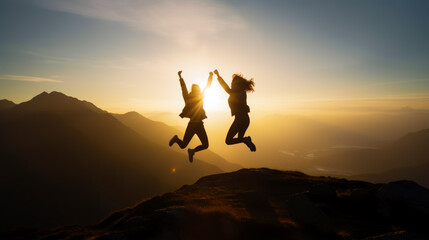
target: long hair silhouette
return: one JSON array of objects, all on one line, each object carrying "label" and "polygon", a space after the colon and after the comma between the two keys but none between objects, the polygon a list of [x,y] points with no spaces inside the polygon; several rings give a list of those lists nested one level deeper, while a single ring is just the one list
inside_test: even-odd
[{"label": "long hair silhouette", "polygon": [[188,93],[188,88],[187,90],[186,84],[181,75],[182,71],[179,71],[178,74],[181,87],[182,91],[182,95],[185,102],[185,106],[179,116],[183,118],[190,118],[182,141],[176,134],[170,141],[169,144],[170,148],[176,142],[179,146],[179,147],[183,149],[187,147],[192,138],[196,134],[199,138],[202,144],[193,149],[189,147],[188,152],[189,160],[192,164],[193,160],[193,157],[196,152],[201,151],[208,148],[209,144],[207,134],[203,122],[204,119],[207,118],[205,110],[203,108],[204,102],[203,102],[205,90],[211,86],[213,73],[211,71],[209,74],[208,81],[206,86],[202,92],[200,88],[197,84],[192,84],[191,88],[191,92]]},{"label": "long hair silhouette", "polygon": [[[231,115],[235,117],[235,118],[227,134],[225,141],[227,145],[231,145],[241,143],[245,143],[248,148],[252,151],[256,151],[256,147],[252,141],[251,136],[244,137],[246,131],[250,123],[249,113],[250,109],[247,103],[247,92],[254,91],[254,86],[255,84],[253,79],[248,79],[244,78],[242,74],[234,74],[232,77],[231,88],[228,85],[219,74],[218,70],[214,70],[214,72],[217,76],[218,81],[225,91],[229,94],[228,103],[231,110]],[[237,134],[237,138],[233,137]]]}]

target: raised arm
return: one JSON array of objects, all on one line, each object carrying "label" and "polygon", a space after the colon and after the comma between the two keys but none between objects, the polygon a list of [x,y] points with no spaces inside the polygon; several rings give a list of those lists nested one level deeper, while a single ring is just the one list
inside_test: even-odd
[{"label": "raised arm", "polygon": [[213,72],[210,72],[209,75],[208,79],[207,84],[202,93],[204,94],[206,90],[206,89],[210,87],[213,79]]},{"label": "raised arm", "polygon": [[182,95],[185,100],[188,96],[188,92],[185,82],[182,77],[181,75],[182,71],[180,71],[178,72],[180,84],[181,85]]},{"label": "raised arm", "polygon": [[219,83],[228,94],[230,94],[231,90],[229,86],[227,84],[222,78],[222,76],[221,78],[217,69],[213,71],[215,72],[214,73],[217,75],[217,79]]}]

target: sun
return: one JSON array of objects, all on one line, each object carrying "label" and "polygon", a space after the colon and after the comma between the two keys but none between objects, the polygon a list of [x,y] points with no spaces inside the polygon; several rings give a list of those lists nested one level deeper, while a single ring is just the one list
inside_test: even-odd
[{"label": "sun", "polygon": [[[204,109],[208,111],[216,111],[227,110],[228,108],[228,95],[225,91],[219,84],[216,79],[216,77],[212,77],[214,78],[212,84],[209,88],[207,88],[204,94]],[[207,82],[207,77],[200,77],[193,82],[196,83],[200,86],[201,90],[206,86]]]},{"label": "sun", "polygon": [[227,106],[226,94],[222,88],[220,86],[216,85],[218,83],[214,81],[211,87],[206,89],[205,93],[204,104],[204,108],[207,110],[221,110],[226,108]]},{"label": "sun", "polygon": [[[215,76],[214,75],[213,80],[213,81],[210,87],[205,90],[204,99],[204,109],[208,111],[218,111],[225,110],[229,109],[227,100],[228,96],[227,94],[217,81]],[[199,85],[202,90],[204,89],[207,83],[207,76],[204,76],[206,75],[202,73],[200,74],[194,74],[199,77],[194,78],[194,79],[193,83],[195,83]]]}]

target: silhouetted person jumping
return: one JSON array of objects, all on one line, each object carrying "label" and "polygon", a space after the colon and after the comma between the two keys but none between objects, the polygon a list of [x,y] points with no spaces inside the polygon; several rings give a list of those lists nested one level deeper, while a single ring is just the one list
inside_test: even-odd
[{"label": "silhouetted person jumping", "polygon": [[[230,107],[232,116],[236,116],[227,134],[225,141],[227,145],[231,145],[241,143],[245,143],[249,148],[252,152],[256,151],[256,147],[253,143],[250,136],[244,137],[244,135],[250,123],[249,113],[250,109],[247,103],[247,92],[254,91],[254,83],[253,78],[249,80],[245,78],[240,74],[234,74],[232,77],[231,88],[227,85],[225,81],[220,77],[218,70],[214,70],[214,72],[217,76],[218,81],[225,91],[229,94],[228,103]],[[238,134],[237,138],[233,137]]]},{"label": "silhouetted person jumping", "polygon": [[170,148],[176,142],[182,149],[186,148],[189,143],[194,135],[197,134],[202,144],[193,149],[189,148],[188,150],[189,160],[192,164],[193,160],[193,157],[196,152],[201,151],[208,148],[209,144],[206,132],[203,123],[203,119],[207,118],[203,105],[204,93],[207,88],[211,86],[213,73],[211,71],[209,74],[208,81],[206,86],[202,92],[200,88],[197,84],[192,84],[191,88],[191,92],[188,92],[186,85],[181,75],[182,71],[178,72],[183,97],[185,101],[185,106],[179,116],[183,118],[191,118],[187,126],[183,139],[183,141],[176,135],[170,140],[169,144]]}]

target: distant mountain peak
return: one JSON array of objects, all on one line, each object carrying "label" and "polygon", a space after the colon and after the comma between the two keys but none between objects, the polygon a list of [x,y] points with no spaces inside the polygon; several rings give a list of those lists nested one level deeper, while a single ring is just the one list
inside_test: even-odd
[{"label": "distant mountain peak", "polygon": [[45,91],[34,97],[29,101],[19,104],[20,108],[31,111],[41,111],[39,110],[46,111],[62,112],[77,111],[81,111],[88,110],[96,112],[105,112],[98,108],[93,104],[89,102],[85,101],[69,96],[68,96],[61,92],[53,91],[49,93]]},{"label": "distant mountain peak", "polygon": [[53,96],[67,97],[68,96],[60,92],[55,91],[51,91],[53,92],[48,93],[48,95]]},{"label": "distant mountain peak", "polygon": [[405,113],[415,113],[428,112],[428,109],[424,109],[423,107],[423,109],[415,108],[407,106],[405,106],[397,110],[398,112]]},{"label": "distant mountain peak", "polygon": [[131,119],[134,120],[142,120],[148,122],[154,122],[154,121],[150,119],[135,111],[131,111],[129,112],[128,112],[122,115],[125,118],[131,120]]},{"label": "distant mountain peak", "polygon": [[420,143],[427,143],[427,141],[425,141],[429,139],[429,128],[427,128],[419,131],[411,132],[405,135],[398,140],[398,142],[409,141],[415,143],[415,144]]},{"label": "distant mountain peak", "polygon": [[58,98],[71,99],[77,99],[66,95],[60,92],[54,91],[53,91],[49,93],[45,91],[43,91],[43,92],[39,94],[32,98],[32,100],[36,99],[45,98],[55,98],[60,99]]},{"label": "distant mountain peak", "polygon": [[6,99],[2,99],[1,101],[0,99],[0,110],[12,108],[13,107],[17,105],[13,102]]},{"label": "distant mountain peak", "polygon": [[130,111],[124,114],[126,116],[142,116],[142,115],[135,111]]}]

